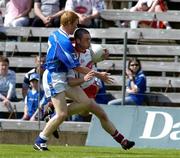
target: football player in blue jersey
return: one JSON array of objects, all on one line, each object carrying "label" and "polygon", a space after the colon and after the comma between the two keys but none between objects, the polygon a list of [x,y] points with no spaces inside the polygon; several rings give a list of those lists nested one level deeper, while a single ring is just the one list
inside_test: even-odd
[{"label": "football player in blue jersey", "polygon": [[[88,80],[95,76],[99,78],[108,83],[112,83],[112,78],[105,72],[97,72],[90,69],[86,67],[81,67],[71,42],[69,35],[72,35],[77,27],[78,21],[78,15],[73,12],[69,11],[65,11],[61,17],[61,24],[60,28],[49,36],[48,43],[48,47],[46,59],[46,69],[43,75],[43,85],[46,97],[50,97],[55,109],[55,114],[48,122],[43,130],[35,140],[34,149],[41,151],[48,150],[46,143],[49,137],[69,115],[75,114],[84,109],[87,109],[92,103],[91,101],[83,91],[80,86],[70,87],[67,82],[68,76],[72,76],[69,72],[70,69],[74,69],[76,71],[80,73],[87,74],[84,80]],[[66,101],[66,96],[72,99],[73,101],[68,107]]]}]

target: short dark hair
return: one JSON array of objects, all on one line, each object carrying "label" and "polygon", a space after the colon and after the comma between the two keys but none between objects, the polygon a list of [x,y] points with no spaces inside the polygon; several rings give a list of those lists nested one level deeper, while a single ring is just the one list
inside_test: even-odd
[{"label": "short dark hair", "polygon": [[74,35],[74,39],[81,39],[84,34],[90,34],[88,30],[83,28],[79,28],[75,31]]},{"label": "short dark hair", "polygon": [[4,62],[8,63],[9,66],[9,59],[7,57],[1,56],[0,57],[0,62]]},{"label": "short dark hair", "polygon": [[144,5],[148,6],[147,2],[143,2],[142,5]]}]

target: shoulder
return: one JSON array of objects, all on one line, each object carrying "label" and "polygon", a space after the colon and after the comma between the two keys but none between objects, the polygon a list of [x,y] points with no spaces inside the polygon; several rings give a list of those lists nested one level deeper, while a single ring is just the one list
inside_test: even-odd
[{"label": "shoulder", "polygon": [[49,39],[54,39],[56,41],[60,41],[58,40],[65,42],[63,41],[67,42],[68,41],[69,42],[70,41],[68,35],[64,32],[59,29],[55,31],[50,34]]},{"label": "shoulder", "polygon": [[25,74],[28,74],[35,73],[36,72],[36,68],[34,68],[32,69]]},{"label": "shoulder", "polygon": [[32,93],[31,89],[28,89],[27,93],[27,97]]},{"label": "shoulder", "polygon": [[36,71],[36,69],[34,68],[32,69],[25,74],[25,77],[28,78],[29,78],[30,74],[37,72]]},{"label": "shoulder", "polygon": [[[85,52],[80,52],[80,53],[79,52],[77,56],[82,59],[84,60],[90,60],[91,59],[92,60],[93,53],[92,50],[89,49],[86,49],[86,51]],[[78,56],[79,55],[79,56]]]},{"label": "shoulder", "polygon": [[140,78],[146,78],[146,77],[143,71],[139,71],[141,72],[138,72],[137,76]]},{"label": "shoulder", "polygon": [[16,75],[15,71],[9,69],[8,71],[8,75],[12,75],[10,76],[14,75],[12,76]]},{"label": "shoulder", "polygon": [[91,50],[93,49],[86,49],[86,50],[85,54],[93,56],[91,55],[95,53]]}]

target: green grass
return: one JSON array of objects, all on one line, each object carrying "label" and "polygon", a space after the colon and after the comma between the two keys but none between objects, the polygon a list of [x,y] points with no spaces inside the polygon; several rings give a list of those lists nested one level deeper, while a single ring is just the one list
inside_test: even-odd
[{"label": "green grass", "polygon": [[35,151],[33,150],[31,145],[7,145],[1,144],[0,147],[0,158],[176,158],[180,157],[180,150],[172,149],[145,149],[135,148],[128,151],[124,151],[124,150],[118,148],[100,147],[83,147],[67,146],[69,147],[61,146],[51,146],[49,147],[50,151],[43,152]]}]

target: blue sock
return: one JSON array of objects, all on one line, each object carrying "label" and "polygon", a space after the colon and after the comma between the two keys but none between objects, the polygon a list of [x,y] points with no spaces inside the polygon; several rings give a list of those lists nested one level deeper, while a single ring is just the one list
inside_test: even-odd
[{"label": "blue sock", "polygon": [[46,143],[48,141],[41,138],[39,137],[41,136],[38,136],[35,141],[35,143],[39,144],[42,143]]}]

